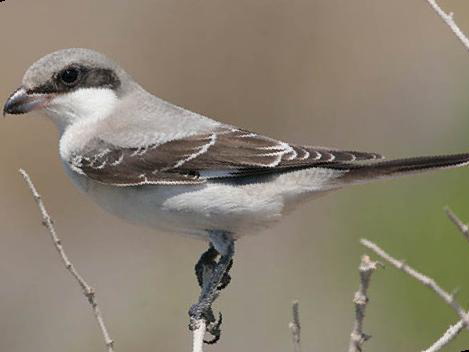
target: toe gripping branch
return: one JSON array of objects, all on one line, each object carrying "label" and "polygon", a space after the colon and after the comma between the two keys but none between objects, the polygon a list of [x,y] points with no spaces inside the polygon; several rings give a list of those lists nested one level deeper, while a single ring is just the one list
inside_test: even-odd
[{"label": "toe gripping branch", "polygon": [[[207,332],[213,336],[213,339],[203,341],[207,344],[214,344],[218,342],[221,336],[221,326],[223,317],[220,311],[218,319],[216,319],[211,306],[219,295],[221,290],[227,287],[231,280],[229,273],[233,263],[232,259],[234,252],[234,243],[232,242],[229,246],[226,254],[221,255],[211,244],[208,250],[202,254],[195,267],[195,271],[199,286],[201,287],[201,294],[198,303],[193,305],[189,311],[191,321],[189,328],[193,331],[195,322],[202,319],[206,321],[207,327]],[[219,255],[218,263],[216,260]]]}]

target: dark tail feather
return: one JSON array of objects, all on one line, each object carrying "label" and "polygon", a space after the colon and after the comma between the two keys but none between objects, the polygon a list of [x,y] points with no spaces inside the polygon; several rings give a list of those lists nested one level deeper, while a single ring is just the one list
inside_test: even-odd
[{"label": "dark tail feather", "polygon": [[339,179],[348,183],[358,183],[367,182],[376,179],[395,177],[403,175],[420,173],[428,170],[448,168],[459,167],[464,166],[469,164],[469,154],[454,154],[452,155],[429,156],[401,159],[386,161],[382,161],[369,164],[357,164],[348,166],[350,171]]}]

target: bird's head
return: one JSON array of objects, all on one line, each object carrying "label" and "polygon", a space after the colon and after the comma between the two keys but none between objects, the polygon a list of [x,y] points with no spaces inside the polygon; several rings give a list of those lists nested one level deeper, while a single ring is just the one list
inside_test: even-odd
[{"label": "bird's head", "polygon": [[4,106],[3,114],[24,114],[36,110],[44,110],[62,129],[74,122],[86,118],[97,118],[108,114],[115,108],[118,98],[124,94],[132,79],[119,66],[105,56],[95,51],[87,49],[64,49],[49,54],[35,62],[26,72],[23,78],[22,84],[9,98]]}]

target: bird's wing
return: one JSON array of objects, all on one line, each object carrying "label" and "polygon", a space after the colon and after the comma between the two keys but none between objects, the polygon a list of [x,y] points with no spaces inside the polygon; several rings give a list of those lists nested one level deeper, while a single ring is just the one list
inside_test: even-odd
[{"label": "bird's wing", "polygon": [[334,150],[325,148],[293,145],[247,131],[233,128],[224,128],[205,134],[200,134],[173,140],[162,144],[151,144],[136,148],[124,148],[110,144],[98,139],[93,140],[88,147],[79,152],[72,154],[68,161],[73,170],[99,182],[119,186],[132,186],[148,184],[176,185],[181,184],[202,184],[208,180],[244,177],[279,173],[318,166],[343,168],[354,162],[381,159],[380,155],[373,153]]}]

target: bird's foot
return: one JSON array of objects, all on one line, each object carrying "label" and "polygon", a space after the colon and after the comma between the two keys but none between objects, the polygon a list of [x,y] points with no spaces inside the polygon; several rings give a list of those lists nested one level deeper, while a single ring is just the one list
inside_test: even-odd
[{"label": "bird's foot", "polygon": [[206,332],[214,337],[206,341],[204,338],[204,343],[209,344],[213,344],[217,343],[220,339],[221,335],[222,313],[221,312],[216,320],[211,307],[205,309],[202,313],[199,304],[194,304],[191,308],[189,312],[190,317],[189,330],[193,331],[199,328],[200,321],[204,321],[206,325]]},{"label": "bird's foot", "polygon": [[[223,239],[216,238],[216,243],[212,242],[216,246],[210,245],[209,249],[202,255],[195,267],[196,276],[201,290],[201,294],[198,302],[191,307],[189,311],[190,321],[189,328],[193,330],[197,329],[200,321],[204,321],[206,325],[206,331],[214,337],[210,340],[203,340],[208,344],[215,344],[220,338],[221,334],[222,314],[218,313],[220,318],[216,319],[212,309],[212,305],[223,289],[227,287],[231,280],[229,273],[233,263],[232,258],[234,254],[234,240],[229,236],[223,236]],[[222,254],[219,245],[221,241],[223,241]],[[219,255],[221,259],[215,261]]]}]

